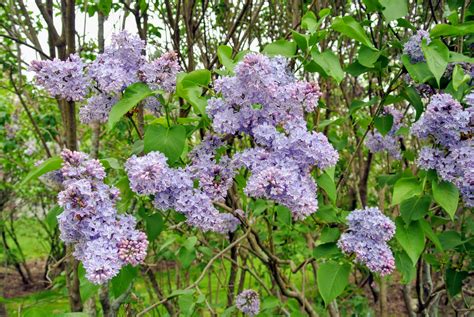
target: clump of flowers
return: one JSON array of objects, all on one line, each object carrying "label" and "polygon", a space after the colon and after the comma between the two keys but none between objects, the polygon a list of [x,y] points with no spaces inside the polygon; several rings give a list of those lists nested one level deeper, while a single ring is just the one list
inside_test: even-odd
[{"label": "clump of flowers", "polygon": [[382,115],[391,115],[393,118],[393,123],[391,128],[389,132],[384,136],[378,131],[372,131],[368,133],[365,143],[369,150],[374,153],[387,151],[389,155],[396,159],[401,159],[400,145],[399,141],[400,137],[396,135],[401,126],[403,115],[402,113],[393,107],[388,106],[383,109]]},{"label": "clump of flowers", "polygon": [[421,149],[418,158],[417,163],[420,168],[427,170],[432,169],[436,170],[439,176],[442,180],[454,183],[459,189],[467,206],[474,206],[474,146],[471,135],[474,131],[474,111],[472,106],[464,110],[460,103],[455,100],[448,94],[438,94],[433,97],[422,117],[412,127],[412,133],[416,136],[422,139],[429,139],[433,142],[433,146],[426,146]]},{"label": "clump of flowers", "polygon": [[[112,34],[111,45],[107,46],[102,54],[98,55],[94,61],[87,66],[76,53],[72,55],[65,62],[58,59],[50,61],[33,61],[30,70],[34,71],[36,81],[52,95],[66,100],[79,101],[85,100],[91,90],[91,95],[80,109],[79,115],[81,122],[86,124],[95,123],[105,123],[108,119],[111,108],[120,99],[120,95],[128,85],[141,81],[147,83],[153,89],[162,89],[170,94],[175,90],[177,74],[180,70],[176,53],[169,52],[148,63],[142,53],[145,49],[145,43],[136,35],[131,34],[126,31]],[[146,108],[157,115],[161,107],[160,101],[153,97],[149,97],[144,102]]]},{"label": "clump of flowers", "polygon": [[260,54],[249,54],[235,67],[235,76],[224,77],[216,81],[216,90],[221,96],[209,99],[208,113],[211,119],[213,128],[216,132],[229,135],[248,134],[255,142],[255,146],[236,154],[233,159],[235,166],[247,168],[251,173],[244,192],[250,197],[271,199],[290,208],[295,219],[302,219],[317,210],[316,185],[310,173],[311,169],[316,166],[323,169],[335,165],[338,159],[338,154],[323,134],[307,131],[303,113],[314,111],[320,96],[319,86],[314,82],[297,81],[287,68],[286,61],[282,58],[269,58]]},{"label": "clump of flowers", "polygon": [[135,229],[136,221],[134,217],[127,215],[118,215],[114,205],[119,196],[118,189],[106,185],[103,181],[105,177],[105,170],[98,160],[91,159],[84,153],[71,151],[66,149],[61,154],[64,161],[61,171],[64,178],[63,185],[64,189],[58,195],[58,203],[64,210],[58,217],[59,228],[61,233],[60,237],[66,244],[74,244],[75,248],[73,255],[82,262],[86,272],[86,277],[95,284],[102,284],[118,274],[121,267],[127,264],[136,265],[144,261],[148,244],[145,233]]},{"label": "clump of flowers", "polygon": [[338,242],[339,248],[346,254],[355,254],[357,262],[366,265],[370,271],[378,273],[383,276],[391,273],[395,267],[394,257],[387,243],[393,236],[395,232],[395,225],[388,217],[384,216],[378,208],[374,207],[366,207],[365,209],[352,211],[347,218],[349,225],[348,231],[342,234]]},{"label": "clump of flowers", "polygon": [[98,94],[93,96],[88,99],[86,104],[80,108],[79,115],[81,122],[86,124],[95,122],[102,123],[107,122],[110,111],[113,106],[118,100],[118,98],[114,96],[103,94]]},{"label": "clump of flowers", "polygon": [[418,30],[414,35],[410,37],[408,41],[404,44],[403,53],[409,56],[412,63],[424,62],[425,58],[422,49],[422,41],[426,39],[426,44],[430,44],[431,40],[428,32],[424,30]]},{"label": "clump of flowers", "polygon": [[220,233],[227,233],[236,229],[238,222],[236,218],[229,214],[222,214],[214,207],[212,199],[200,188],[195,188],[191,174],[184,169],[180,168],[175,169],[168,166],[166,157],[161,152],[151,152],[146,155],[141,157],[133,156],[127,161],[125,166],[130,182],[131,189],[135,192],[142,195],[154,195],[154,206],[158,209],[164,210],[173,209],[183,214],[187,217],[187,223],[204,231],[212,231]]},{"label": "clump of flowers", "polygon": [[248,290],[244,290],[239,294],[237,295],[236,300],[236,307],[243,313],[249,316],[254,316],[258,314],[260,310],[260,301],[259,296],[257,292],[251,289],[246,289]]},{"label": "clump of flowers", "polygon": [[140,69],[140,77],[142,81],[148,83],[154,89],[162,89],[167,92],[170,93],[174,91],[176,86],[176,77],[178,73],[181,69],[178,63],[177,53],[171,51],[162,55],[157,59],[143,64]]},{"label": "clump of flowers", "polygon": [[112,41],[111,45],[105,48],[104,53],[98,55],[96,59],[91,65],[89,69],[89,74],[91,78],[95,80],[100,91],[104,93],[117,93],[122,91],[129,85],[138,81],[138,71],[145,61],[141,51],[145,49],[145,43],[138,36],[129,34],[126,30],[112,35]]},{"label": "clump of flowers", "polygon": [[56,58],[54,60],[38,61],[32,61],[29,69],[35,73],[35,79],[38,84],[47,90],[50,95],[70,101],[79,101],[84,99],[88,92],[89,81],[87,76],[84,73],[85,64],[77,54],[71,54],[67,60],[63,61]]}]

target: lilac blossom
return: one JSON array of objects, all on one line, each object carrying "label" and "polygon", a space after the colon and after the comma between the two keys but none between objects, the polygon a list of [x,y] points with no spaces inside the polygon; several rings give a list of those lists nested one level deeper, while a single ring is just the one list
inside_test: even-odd
[{"label": "lilac blossom", "polygon": [[251,289],[246,289],[241,292],[241,293],[237,295],[235,303],[236,303],[236,307],[243,313],[246,315],[250,316],[254,316],[258,314],[260,310],[260,301],[259,296],[257,292]]},{"label": "lilac blossom", "polygon": [[144,58],[141,53],[145,48],[145,43],[137,35],[132,35],[126,31],[112,34],[112,41],[111,45],[106,47],[103,53],[97,56],[96,60],[89,66],[89,74],[91,78],[95,80],[100,91],[104,93],[117,93],[122,91],[129,85],[138,81],[138,71],[144,62]]},{"label": "lilac blossom", "polygon": [[424,62],[425,58],[422,49],[422,40],[426,40],[426,44],[430,44],[431,40],[428,32],[424,30],[418,30],[414,35],[410,37],[408,41],[404,44],[403,53],[409,56],[412,63]]},{"label": "lilac blossom", "polygon": [[460,141],[461,133],[467,132],[467,128],[470,120],[470,113],[462,108],[461,104],[448,94],[435,94],[432,98],[421,118],[412,126],[411,131],[414,135],[422,139],[425,139],[431,136],[435,143],[448,147],[455,145]]},{"label": "lilac blossom", "polygon": [[113,106],[118,100],[118,98],[114,96],[103,94],[99,94],[89,98],[86,104],[80,108],[79,112],[80,122],[87,124],[96,122],[97,123],[103,123],[107,122],[110,111]]},{"label": "lilac blossom", "polygon": [[255,147],[236,154],[232,160],[235,167],[246,167],[251,173],[244,191],[249,197],[271,199],[291,209],[295,219],[302,219],[317,210],[316,185],[310,173],[312,168],[316,166],[323,169],[336,165],[338,154],[323,134],[307,130],[304,114],[315,110],[321,94],[317,83],[311,82],[297,81],[288,69],[284,58],[269,58],[263,55],[251,53],[245,56],[242,62],[238,63],[235,68],[235,76],[224,77],[216,81],[215,87],[220,96],[209,100],[207,111],[213,121],[212,126],[216,132],[224,134],[247,134],[255,140]]},{"label": "lilac blossom", "polygon": [[365,143],[369,150],[373,153],[383,152],[386,151],[391,156],[396,159],[401,159],[400,144],[400,137],[396,135],[397,131],[401,128],[403,114],[399,111],[393,107],[386,106],[382,112],[382,115],[391,115],[393,118],[393,123],[391,128],[389,132],[384,136],[378,131],[370,131],[367,135]]},{"label": "lilac blossom", "polygon": [[74,256],[83,263],[86,272],[86,276],[92,283],[101,284],[107,281],[117,274],[122,266],[127,264],[136,265],[144,261],[148,244],[145,233],[135,229],[136,221],[132,216],[118,215],[115,205],[119,195],[119,190],[104,183],[105,171],[99,161],[91,159],[85,154],[80,152],[73,152],[66,149],[61,153],[64,163],[61,171],[64,178],[63,184],[64,188],[58,195],[58,203],[64,210],[58,217],[59,228],[61,233],[60,237],[66,244],[74,244]]},{"label": "lilac blossom", "polygon": [[191,162],[187,169],[190,173],[193,180],[197,180],[202,191],[213,200],[218,201],[223,201],[227,195],[227,190],[231,187],[236,171],[231,160],[227,155],[222,155],[216,158],[216,152],[219,147],[223,146],[223,142],[216,136],[208,136],[201,143],[192,150],[190,154]]},{"label": "lilac blossom", "polygon": [[35,79],[38,84],[47,90],[50,95],[56,97],[70,101],[78,101],[83,100],[87,93],[89,84],[88,77],[85,76],[84,71],[85,66],[80,57],[76,54],[71,54],[67,60],[63,61],[56,58],[54,60],[38,61],[36,60],[31,62],[30,70],[35,73]]},{"label": "lilac blossom", "polygon": [[342,234],[338,242],[338,246],[344,253],[348,254],[355,253],[356,261],[367,266],[370,271],[379,273],[383,276],[391,273],[395,269],[395,264],[392,252],[386,242],[391,239],[395,232],[395,225],[390,219],[382,214],[378,208],[374,207],[366,207],[365,209],[359,210],[355,210],[349,214],[347,218],[349,225],[348,231]]},{"label": "lilac blossom", "polygon": [[178,73],[180,69],[178,62],[177,54],[172,51],[164,54],[160,57],[151,62],[145,63],[141,66],[140,71],[140,76],[141,80],[149,84],[154,89],[162,89],[167,92],[170,93],[174,91],[176,86],[176,78]]},{"label": "lilac blossom", "polygon": [[409,85],[413,87],[421,97],[425,98],[429,98],[436,93],[436,90],[428,84],[423,83],[419,84],[414,81],[408,73],[403,76],[405,82]]},{"label": "lilac blossom", "polygon": [[141,157],[133,156],[128,160],[125,166],[130,182],[131,189],[135,192],[144,195],[154,195],[154,206],[160,210],[173,209],[183,214],[187,217],[187,223],[204,231],[212,231],[220,233],[226,233],[231,229],[236,227],[230,220],[231,215],[220,214],[213,204],[213,200],[199,188],[194,188],[194,183],[190,173],[183,169],[179,168],[177,169],[171,168],[167,165],[165,156],[159,152],[151,152],[146,155]]}]

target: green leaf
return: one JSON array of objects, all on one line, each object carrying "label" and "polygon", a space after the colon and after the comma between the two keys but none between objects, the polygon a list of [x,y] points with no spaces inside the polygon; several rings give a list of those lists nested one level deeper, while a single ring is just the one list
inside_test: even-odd
[{"label": "green leaf", "polygon": [[405,0],[379,0],[380,3],[383,7],[382,12],[387,22],[395,20],[401,18],[405,17],[408,13],[408,8],[407,1]]},{"label": "green leaf", "polygon": [[186,269],[190,266],[196,257],[196,252],[194,248],[191,250],[185,247],[181,247],[178,252],[178,258],[183,268]]},{"label": "green leaf", "polygon": [[146,227],[146,231],[149,241],[151,241],[155,240],[162,231],[164,228],[164,222],[162,217],[160,213],[155,213],[151,215],[146,217],[145,216]]},{"label": "green leaf", "polygon": [[291,42],[284,39],[280,39],[272,43],[267,44],[264,48],[262,52],[270,56],[275,56],[280,55],[286,57],[293,57],[296,53],[297,46],[295,42]]},{"label": "green leaf", "polygon": [[409,223],[414,220],[418,220],[424,217],[428,212],[429,207],[432,199],[428,196],[422,195],[424,196],[418,196],[418,195],[411,198],[402,201],[400,205],[400,212],[403,219],[405,223]]},{"label": "green leaf", "polygon": [[365,4],[367,12],[374,12],[381,8],[381,6],[378,0],[363,0],[364,5]]},{"label": "green leaf", "polygon": [[186,130],[184,126],[178,125],[167,128],[157,124],[148,126],[144,138],[144,152],[147,153],[153,151],[159,151],[167,157],[170,163],[176,162],[183,152],[186,139]]},{"label": "green leaf", "polygon": [[331,262],[327,262],[320,265],[319,269],[317,271],[317,283],[319,291],[326,305],[326,306],[333,300],[343,292],[345,288],[348,284],[349,280],[348,281],[351,266],[348,264],[340,264]]},{"label": "green leaf", "polygon": [[410,258],[407,254],[407,253],[402,250],[403,251],[398,251],[394,253],[395,263],[398,271],[401,273],[402,277],[402,282],[403,284],[407,284],[409,283],[415,278],[416,274],[416,269]]},{"label": "green leaf", "polygon": [[63,208],[57,205],[51,209],[46,216],[45,220],[49,228],[52,229],[56,228],[57,224],[58,224],[57,217],[63,210]]},{"label": "green leaf", "polygon": [[418,93],[414,87],[405,87],[402,93],[406,100],[408,100],[413,107],[415,108],[416,112],[415,121],[417,121],[420,117],[423,112],[424,109],[422,100]]},{"label": "green leaf", "polygon": [[437,39],[432,41],[429,45],[426,45],[426,41],[422,41],[422,48],[428,67],[438,83],[438,88],[440,85],[440,80],[445,71],[448,64],[449,58],[449,50],[441,40]]},{"label": "green leaf", "polygon": [[292,32],[292,36],[298,47],[304,52],[305,52],[308,47],[308,39],[305,35],[293,30]]},{"label": "green leaf", "polygon": [[320,235],[319,241],[322,243],[334,242],[338,240],[340,236],[340,231],[337,227],[333,228],[329,227],[324,227],[321,232],[321,237]]},{"label": "green leaf", "polygon": [[374,120],[374,125],[380,133],[384,136],[390,131],[393,125],[393,116],[389,114],[382,116],[377,116]]},{"label": "green leaf", "polygon": [[407,70],[409,74],[414,81],[418,83],[423,83],[430,79],[433,75],[428,66],[426,63],[420,63],[412,64],[408,55],[404,54],[401,59],[403,64]]},{"label": "green leaf", "polygon": [[432,190],[434,199],[448,214],[453,221],[454,219],[454,215],[457,209],[459,198],[459,191],[456,186],[449,182],[443,181],[439,183],[433,180],[432,185]]},{"label": "green leaf", "polygon": [[125,265],[121,270],[118,275],[114,277],[111,281],[111,288],[113,296],[116,298],[125,292],[133,281],[137,275],[138,271],[138,268],[130,265]]},{"label": "green leaf", "polygon": [[232,72],[234,68],[235,64],[232,58],[232,49],[230,46],[224,45],[220,45],[217,50],[217,55],[220,63],[228,70]]},{"label": "green leaf", "polygon": [[28,174],[19,185],[19,187],[23,186],[30,181],[39,178],[40,176],[52,171],[60,169],[63,161],[61,157],[57,156],[56,156],[49,158],[36,167],[29,173]]},{"label": "green leaf", "polygon": [[333,78],[339,83],[341,82],[344,77],[344,73],[342,69],[338,58],[332,51],[328,50],[324,51],[324,52],[319,54],[315,49],[312,53],[312,60],[328,75]]},{"label": "green leaf", "polygon": [[453,89],[457,91],[462,84],[469,81],[471,78],[469,75],[465,74],[461,67],[457,64],[456,64],[453,71],[452,79]]},{"label": "green leaf", "polygon": [[450,250],[455,248],[460,245],[464,244],[465,241],[462,241],[462,239],[459,233],[455,231],[445,231],[441,233],[440,233],[438,237],[441,244],[443,248],[443,250]]},{"label": "green leaf", "polygon": [[362,45],[359,50],[357,59],[361,65],[371,68],[374,67],[374,64],[378,59],[381,54],[381,52],[377,50],[376,51],[364,45]]},{"label": "green leaf", "polygon": [[108,16],[111,10],[112,6],[112,0],[99,0],[98,4],[98,8],[100,11],[104,16]]},{"label": "green leaf", "polygon": [[423,230],[420,225],[418,221],[411,222],[407,227],[401,217],[397,217],[396,222],[396,231],[395,235],[396,239],[411,259],[413,265],[416,264],[420,256],[423,251],[425,244],[425,238]]},{"label": "green leaf", "polygon": [[210,82],[211,78],[211,71],[204,69],[202,70],[196,70],[189,73],[179,75],[177,80],[176,91],[177,96],[181,97],[194,107],[196,113],[206,116],[206,108],[207,102],[206,98],[202,97],[202,91],[203,87],[207,87]]},{"label": "green leaf", "polygon": [[292,221],[292,216],[291,212],[287,207],[279,205],[279,206],[276,207],[277,217],[278,222],[283,223],[281,224],[291,225]]},{"label": "green leaf", "polygon": [[313,252],[313,256],[317,259],[331,257],[332,259],[334,255],[339,254],[341,253],[335,242],[331,242],[327,243],[321,244],[314,248]]},{"label": "green leaf", "polygon": [[317,182],[320,187],[323,188],[326,193],[332,202],[335,203],[337,196],[336,184],[335,183],[333,179],[325,172],[318,178]]},{"label": "green leaf", "polygon": [[312,11],[309,11],[305,13],[306,14],[302,17],[301,26],[302,28],[307,30],[311,33],[315,32],[317,30],[318,26],[318,24],[317,19],[315,15]]},{"label": "green leaf", "polygon": [[103,158],[105,159],[100,159],[101,164],[106,168],[112,168],[117,170],[121,168],[121,167],[117,159],[115,158]]},{"label": "green leaf", "polygon": [[442,36],[463,36],[467,35],[472,34],[474,33],[474,23],[472,22],[468,22],[464,24],[453,25],[443,24],[436,24],[430,32],[430,37],[434,38]]},{"label": "green leaf", "polygon": [[357,41],[370,48],[375,50],[375,48],[362,27],[352,16],[346,16],[344,17],[337,17],[333,20],[332,24],[332,28],[336,31],[345,35]]},{"label": "green leaf", "polygon": [[443,251],[443,248],[441,243],[438,237],[434,232],[431,226],[426,220],[422,219],[420,219],[419,222],[427,238],[431,240],[435,246],[438,251],[441,252]]},{"label": "green leaf", "polygon": [[422,191],[422,187],[420,183],[416,177],[406,177],[400,179],[395,183],[393,193],[392,201],[392,205],[396,205],[405,200],[417,195],[420,195]]},{"label": "green leaf", "polygon": [[112,129],[115,124],[126,114],[141,101],[147,97],[158,93],[158,91],[154,91],[149,88],[145,83],[139,82],[131,85],[126,88],[122,97],[112,108],[109,114],[108,124],[108,128]]},{"label": "green leaf", "polygon": [[449,295],[452,297],[456,295],[461,292],[462,288],[462,283],[464,279],[468,277],[469,273],[465,271],[457,271],[451,268],[447,268],[449,269],[446,269],[446,273],[445,277],[446,285]]}]

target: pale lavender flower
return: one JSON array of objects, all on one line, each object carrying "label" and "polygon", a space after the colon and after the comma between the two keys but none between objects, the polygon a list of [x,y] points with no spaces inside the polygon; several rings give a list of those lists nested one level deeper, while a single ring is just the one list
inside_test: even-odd
[{"label": "pale lavender flower", "polygon": [[86,272],[86,276],[92,283],[103,284],[117,274],[122,266],[129,264],[136,265],[144,260],[148,244],[145,234],[135,229],[136,223],[135,219],[131,216],[118,215],[115,205],[119,195],[118,189],[104,184],[105,172],[99,161],[90,159],[86,154],[79,152],[73,152],[66,149],[62,152],[63,164],[62,173],[65,179],[63,183],[64,189],[58,195],[58,203],[64,210],[58,217],[59,228],[61,233],[60,237],[66,244],[74,244],[74,256],[83,263]]},{"label": "pale lavender flower", "polygon": [[260,310],[260,301],[259,296],[257,292],[251,289],[246,289],[241,292],[241,293],[237,295],[235,303],[236,303],[236,306],[240,311],[248,316],[254,316],[258,314]]},{"label": "pale lavender flower", "polygon": [[117,104],[118,98],[114,96],[103,94],[99,94],[93,96],[88,99],[86,104],[80,108],[79,113],[80,121],[85,124],[94,123],[94,122],[103,123],[107,122],[109,115],[110,111],[116,102]]},{"label": "pale lavender flower", "polygon": [[70,101],[79,101],[84,99],[88,91],[89,81],[88,77],[85,76],[84,71],[85,66],[80,57],[76,54],[71,54],[67,60],[63,61],[58,59],[43,61],[32,61],[30,68],[31,71],[35,72],[35,79],[37,83],[47,90],[50,95],[56,97]]},{"label": "pale lavender flower", "polygon": [[338,242],[338,246],[344,253],[349,254],[355,253],[357,262],[365,265],[373,272],[377,272],[383,276],[391,273],[395,269],[395,264],[392,252],[386,242],[392,238],[395,232],[395,225],[390,219],[382,214],[378,208],[374,207],[366,207],[365,209],[359,210],[355,210],[349,214],[347,218],[349,225],[348,231],[342,234]]},{"label": "pale lavender flower", "polygon": [[452,98],[452,96],[448,94],[438,94],[433,96],[421,118],[412,126],[411,131],[414,135],[420,138],[425,139],[431,136],[435,143],[448,147],[455,145],[461,139],[461,133],[467,132],[467,128],[470,120],[470,113],[464,110],[459,102]]},{"label": "pale lavender flower", "polygon": [[199,188],[194,188],[194,183],[191,174],[183,169],[174,169],[169,167],[166,163],[166,159],[162,153],[158,152],[151,152],[146,155],[141,157],[132,156],[126,163],[126,167],[132,190],[139,194],[154,195],[154,206],[160,210],[173,209],[185,215],[187,219],[187,223],[204,231],[212,231],[222,233],[228,232],[233,226],[228,226],[229,219],[232,215],[224,217],[219,212],[213,205],[212,198]]},{"label": "pale lavender flower", "polygon": [[137,35],[132,35],[126,31],[112,34],[112,41],[111,45],[106,47],[103,53],[97,56],[96,60],[90,65],[89,72],[90,77],[96,81],[98,87],[102,93],[115,93],[120,92],[125,89],[129,85],[138,81],[138,71],[145,61],[141,51],[145,49],[145,43]]},{"label": "pale lavender flower", "polygon": [[162,89],[165,91],[170,93],[174,91],[176,86],[176,78],[179,71],[181,70],[178,61],[177,54],[172,51],[164,54],[157,59],[151,62],[143,64],[140,69],[140,78],[145,82],[155,89]]},{"label": "pale lavender flower", "polygon": [[417,33],[410,37],[408,41],[404,45],[403,53],[409,56],[412,63],[424,62],[425,58],[422,49],[422,40],[425,39],[428,45],[431,41],[428,31],[422,30],[418,30]]}]

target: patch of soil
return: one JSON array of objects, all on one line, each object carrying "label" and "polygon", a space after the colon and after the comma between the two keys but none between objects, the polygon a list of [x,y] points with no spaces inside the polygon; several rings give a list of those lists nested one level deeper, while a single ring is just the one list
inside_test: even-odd
[{"label": "patch of soil", "polygon": [[19,297],[31,294],[44,289],[50,284],[44,280],[44,260],[35,260],[26,263],[31,272],[32,282],[28,284],[23,283],[21,276],[13,266],[0,267],[0,287],[2,287],[0,295],[5,298],[12,298]]}]

